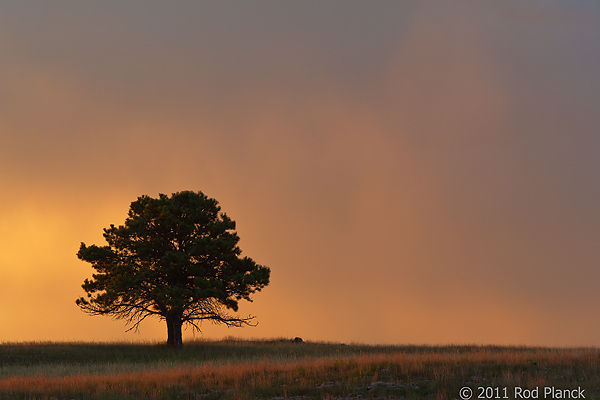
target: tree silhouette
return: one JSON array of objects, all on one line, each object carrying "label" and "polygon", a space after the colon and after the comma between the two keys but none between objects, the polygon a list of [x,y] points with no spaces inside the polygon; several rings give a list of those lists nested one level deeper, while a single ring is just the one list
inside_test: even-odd
[{"label": "tree silhouette", "polygon": [[229,326],[252,325],[253,317],[242,318],[228,314],[227,309],[237,311],[239,299],[251,300],[250,295],[269,284],[270,270],[247,257],[242,257],[234,221],[221,211],[217,201],[199,192],[183,191],[167,196],[161,193],[158,198],[143,196],[132,202],[125,225],[103,229],[108,246],[87,246],[82,242],[77,255],[79,259],[91,263],[96,272],[91,280],[86,279],[82,286],[88,297],[76,299],[76,304],[85,312],[92,315],[107,315],[126,320],[131,329],[137,329],[142,321],[151,315],[166,321],[168,334],[167,345],[174,347],[182,347],[182,326],[186,323],[198,330],[203,319]]}]

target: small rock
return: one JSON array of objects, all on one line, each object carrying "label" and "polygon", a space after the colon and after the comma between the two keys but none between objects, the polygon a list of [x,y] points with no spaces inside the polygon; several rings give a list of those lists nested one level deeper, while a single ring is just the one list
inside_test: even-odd
[{"label": "small rock", "polygon": [[378,387],[382,387],[391,388],[395,386],[393,383],[389,383],[381,381],[375,381],[377,382],[372,382],[370,386],[367,387],[367,390],[371,390],[374,389]]}]

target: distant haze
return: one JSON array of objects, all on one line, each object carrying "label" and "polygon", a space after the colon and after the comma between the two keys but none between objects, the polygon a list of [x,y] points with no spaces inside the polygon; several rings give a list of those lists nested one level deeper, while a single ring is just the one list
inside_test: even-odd
[{"label": "distant haze", "polygon": [[486,1],[332,2],[186,2],[132,1],[0,2],[0,341],[35,340],[166,340],[166,328],[158,321],[143,322],[140,333],[124,333],[124,322],[84,315],[74,303],[92,269],[75,257],[80,242],[103,245],[102,228],[123,223],[130,203],[139,196],[195,189],[215,198],[237,224],[242,253],[271,268],[271,284],[250,303],[240,302],[240,313],[257,315],[257,328],[229,329],[204,324],[202,338],[300,336],[306,340],[378,343],[477,343],[547,345],[600,345],[600,46],[600,3],[593,1]]}]

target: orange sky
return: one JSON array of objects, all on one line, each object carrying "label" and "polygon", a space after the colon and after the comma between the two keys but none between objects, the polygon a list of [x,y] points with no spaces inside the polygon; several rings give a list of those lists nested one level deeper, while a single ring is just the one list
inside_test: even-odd
[{"label": "orange sky", "polygon": [[102,245],[102,228],[123,223],[130,203],[141,195],[197,189],[216,199],[237,224],[243,253],[272,269],[271,284],[250,303],[241,303],[240,313],[258,315],[257,328],[229,329],[204,324],[203,337],[301,337],[311,340],[378,343],[480,343],[550,345],[599,345],[600,211],[600,134],[600,7],[594,2],[539,2],[412,2],[367,4],[359,1],[282,3],[168,4],[156,1],[87,3],[1,2],[0,12],[0,341],[37,340],[165,340],[166,330],[161,322],[143,322],[139,333],[125,333],[123,322],[83,314],[74,303],[92,269],[75,257],[80,242]]}]

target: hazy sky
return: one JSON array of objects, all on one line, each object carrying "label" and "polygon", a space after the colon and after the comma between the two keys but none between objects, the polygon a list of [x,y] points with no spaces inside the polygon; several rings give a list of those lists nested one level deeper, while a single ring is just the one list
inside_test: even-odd
[{"label": "hazy sky", "polygon": [[600,345],[600,8],[597,1],[402,1],[201,2],[117,1],[0,1],[0,340],[166,340],[163,322],[144,322],[139,333],[124,333],[124,322],[84,315],[74,303],[93,268],[75,257],[80,242],[103,245],[102,228],[123,223],[130,203],[139,196],[197,189],[214,198],[237,223],[243,254],[272,269],[271,284],[250,303],[240,303],[240,313],[258,315],[258,328],[228,329],[204,324],[203,337],[302,337],[309,340],[379,343],[482,343],[556,345]]}]

